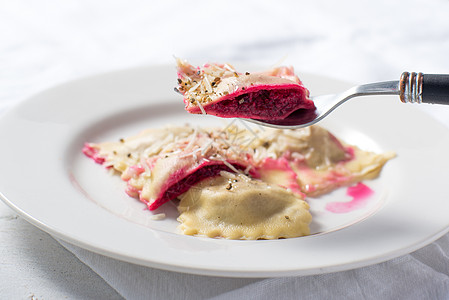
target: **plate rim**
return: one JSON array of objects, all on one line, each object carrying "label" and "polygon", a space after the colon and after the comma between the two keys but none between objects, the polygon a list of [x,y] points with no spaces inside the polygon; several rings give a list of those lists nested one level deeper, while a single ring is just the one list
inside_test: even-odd
[{"label": "plate rim", "polygon": [[[105,249],[103,249],[75,238],[63,233],[52,226],[33,216],[26,211],[15,204],[14,200],[9,199],[0,189],[0,199],[29,222],[59,239],[88,250],[117,259],[137,264],[173,271],[203,275],[223,276],[232,277],[268,277],[320,274],[330,272],[346,270],[370,265],[374,263],[379,263],[416,250],[434,241],[449,231],[449,226],[431,236],[428,237],[405,249],[380,257],[375,257],[370,260],[356,261],[352,264],[346,264],[343,266],[333,266],[318,269],[304,270],[272,270],[268,269],[263,271],[259,270],[241,270],[233,269],[221,270],[213,269],[202,266],[195,267],[189,266],[172,265],[155,261],[144,261]],[[105,76],[111,76],[142,71],[149,71],[155,68],[172,68],[171,66],[163,65],[154,65],[102,73],[97,75],[93,75],[76,79],[53,87],[40,92],[20,102],[4,112],[0,117],[0,123],[22,108],[32,101],[47,92],[69,86],[74,83],[80,83],[87,82],[93,78],[102,78]],[[325,77],[313,74],[308,75],[319,77]],[[436,124],[439,121],[434,120]]]}]

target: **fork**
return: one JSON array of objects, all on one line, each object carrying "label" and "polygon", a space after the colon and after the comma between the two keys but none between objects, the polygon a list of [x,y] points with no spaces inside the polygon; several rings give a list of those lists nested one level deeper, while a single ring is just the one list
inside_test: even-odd
[{"label": "fork", "polygon": [[361,96],[380,95],[399,95],[400,100],[404,103],[421,103],[444,104],[449,105],[449,74],[427,74],[412,72],[403,72],[399,81],[388,81],[355,86],[341,93],[328,95],[317,96],[312,98],[316,107],[316,111],[298,110],[294,112],[286,118],[281,120],[267,120],[244,119],[245,120],[259,125],[282,129],[295,129],[310,126],[322,120],[338,107],[350,99]]}]

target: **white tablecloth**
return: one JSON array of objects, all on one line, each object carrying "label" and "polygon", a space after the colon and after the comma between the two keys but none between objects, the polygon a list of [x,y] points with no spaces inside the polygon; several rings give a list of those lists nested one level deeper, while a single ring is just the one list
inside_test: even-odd
[{"label": "white tablecloth", "polygon": [[[198,62],[217,61],[274,64],[280,62],[295,66],[297,72],[310,72],[359,83],[396,79],[404,71],[421,71],[427,73],[449,73],[449,2],[441,0],[417,1],[354,1],[222,1],[159,1],[34,1],[18,0],[0,3],[0,115],[17,102],[39,91],[72,79],[100,72],[156,63],[174,63],[173,55]],[[30,225],[5,205],[0,203],[0,295],[5,299],[168,299],[322,299],[449,299],[449,235],[420,250],[385,263],[350,271],[316,276],[264,279],[239,279],[197,276],[157,270],[117,261],[56,240]],[[423,105],[422,109],[430,113],[449,127],[449,107]],[[1,141],[0,147],[8,142]]]}]

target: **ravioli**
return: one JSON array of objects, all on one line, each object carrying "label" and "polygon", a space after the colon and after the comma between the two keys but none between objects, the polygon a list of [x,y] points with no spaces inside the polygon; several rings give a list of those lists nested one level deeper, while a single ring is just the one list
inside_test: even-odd
[{"label": "ravioli", "polygon": [[316,125],[296,130],[288,130],[266,129],[259,133],[259,138],[252,143],[255,150],[262,158],[260,170],[261,178],[267,182],[274,183],[297,190],[308,196],[315,197],[329,192],[339,187],[351,185],[360,181],[374,178],[378,176],[384,164],[395,156],[395,152],[376,153],[362,150],[355,146],[345,144],[326,129]]},{"label": "ravioli", "polygon": [[181,200],[178,209],[181,213],[178,219],[181,223],[180,228],[185,235],[201,235],[209,237],[220,237],[230,239],[267,239],[290,238],[308,235],[310,231],[309,227],[312,217],[309,211],[309,205],[297,195],[276,185],[271,185],[259,180],[252,179],[244,175],[236,175],[227,172],[218,177],[205,180],[200,183],[181,196]]},{"label": "ravioli", "polygon": [[187,112],[195,114],[208,114],[226,118],[248,118],[271,121],[282,120],[295,111],[299,110],[315,112],[315,105],[309,97],[309,92],[294,72],[293,67],[278,67],[264,72],[252,73],[239,73],[230,64],[207,64],[202,67],[195,67],[182,60],[178,59],[178,86],[176,90],[183,94]]},{"label": "ravioli", "polygon": [[232,239],[271,239],[296,237],[309,234],[308,227],[311,218],[306,201],[307,197],[315,197],[329,192],[337,188],[377,177],[385,163],[396,155],[392,152],[375,153],[362,150],[355,146],[346,144],[324,128],[316,126],[295,130],[285,130],[254,128],[241,128],[232,123],[225,128],[194,128],[188,125],[182,127],[170,126],[159,129],[148,129],[134,136],[113,142],[95,143],[86,143],[82,151],[96,162],[119,173],[122,179],[127,182],[125,191],[129,196],[137,198],[148,206],[149,210],[155,210],[172,200],[180,199],[179,210],[180,229],[184,234],[199,235]]},{"label": "ravioli", "polygon": [[109,142],[96,144],[92,143],[85,144],[83,151],[87,156],[93,158],[96,162],[112,168],[121,173],[121,178],[128,183],[126,190],[128,195],[138,198],[147,205],[150,210],[154,210],[185,192],[196,183],[206,178],[217,176],[220,171],[245,171],[253,176],[258,177],[256,171],[251,169],[244,153],[235,151],[237,147],[227,152],[228,144],[226,136],[220,130],[208,131],[187,127],[167,127],[159,130],[151,129],[142,132],[136,136],[125,139],[121,139],[117,142]]}]

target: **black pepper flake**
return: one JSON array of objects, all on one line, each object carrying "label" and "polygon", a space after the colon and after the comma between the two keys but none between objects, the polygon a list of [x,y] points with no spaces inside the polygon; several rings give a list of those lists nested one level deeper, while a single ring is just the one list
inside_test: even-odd
[{"label": "black pepper flake", "polygon": [[118,140],[122,143],[124,143],[125,142],[123,138],[121,138]]},{"label": "black pepper flake", "polygon": [[182,92],[180,91],[181,90],[176,87],[174,87],[174,91],[180,94],[182,94]]},{"label": "black pepper flake", "polygon": [[288,217],[286,214],[285,219],[289,220],[290,219],[289,216]]},{"label": "black pepper flake", "polygon": [[245,75],[250,75],[250,73],[248,72],[246,72]]},{"label": "black pepper flake", "polygon": [[133,155],[130,153],[128,153],[127,156],[129,158]]},{"label": "black pepper flake", "polygon": [[245,90],[245,87],[242,87],[242,90]]},{"label": "black pepper flake", "polygon": [[182,84],[182,81],[179,77],[177,80],[178,84]]},{"label": "black pepper flake", "polygon": [[228,184],[226,187],[227,190],[231,190],[232,189],[232,185],[233,184],[229,183]]}]

